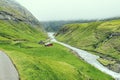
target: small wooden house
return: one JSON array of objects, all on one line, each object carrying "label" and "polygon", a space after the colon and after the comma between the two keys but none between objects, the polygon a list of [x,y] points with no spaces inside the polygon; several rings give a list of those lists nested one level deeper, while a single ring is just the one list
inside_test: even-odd
[{"label": "small wooden house", "polygon": [[53,46],[53,43],[45,43],[46,48],[47,46],[50,47],[48,46]]}]

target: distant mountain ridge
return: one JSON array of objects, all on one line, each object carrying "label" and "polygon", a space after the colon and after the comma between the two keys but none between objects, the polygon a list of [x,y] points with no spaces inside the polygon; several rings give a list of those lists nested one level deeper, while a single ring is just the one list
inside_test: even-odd
[{"label": "distant mountain ridge", "polygon": [[100,21],[106,21],[115,20],[119,20],[120,18],[120,17],[110,17],[112,18],[107,18],[103,19],[105,18],[98,20],[100,19],[95,19],[87,20],[83,19],[77,20],[67,20],[53,21],[47,21],[41,22],[41,23],[46,31],[51,32],[51,31],[56,32],[63,26],[66,24],[70,24],[79,23],[86,23]]}]

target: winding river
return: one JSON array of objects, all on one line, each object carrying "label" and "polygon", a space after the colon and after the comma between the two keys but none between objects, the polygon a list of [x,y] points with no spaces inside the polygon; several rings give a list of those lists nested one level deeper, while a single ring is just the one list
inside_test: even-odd
[{"label": "winding river", "polygon": [[100,57],[99,56],[89,53],[86,51],[76,48],[64,43],[57,41],[54,36],[54,33],[50,32],[49,31],[48,35],[52,42],[54,42],[62,45],[74,51],[82,58],[88,63],[95,67],[101,71],[113,77],[114,78],[116,79],[114,80],[120,80],[120,73],[117,73],[113,71],[108,69],[108,68],[104,66],[98,61],[96,60]]}]

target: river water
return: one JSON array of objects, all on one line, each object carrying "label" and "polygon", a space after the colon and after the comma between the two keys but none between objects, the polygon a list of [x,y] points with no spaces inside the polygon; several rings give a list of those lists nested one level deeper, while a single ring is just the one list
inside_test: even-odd
[{"label": "river water", "polygon": [[100,57],[99,56],[89,53],[86,51],[76,48],[64,43],[60,42],[55,39],[54,34],[53,32],[49,32],[48,35],[52,42],[54,42],[62,45],[74,51],[82,58],[88,63],[95,67],[101,71],[113,77],[114,78],[116,79],[114,80],[120,80],[120,73],[117,73],[113,71],[108,69],[108,68],[104,66],[98,61],[96,60]]}]

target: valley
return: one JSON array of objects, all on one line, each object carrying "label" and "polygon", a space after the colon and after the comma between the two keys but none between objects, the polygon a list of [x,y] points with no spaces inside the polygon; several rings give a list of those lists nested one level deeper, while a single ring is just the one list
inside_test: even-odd
[{"label": "valley", "polygon": [[[11,73],[15,74],[17,78],[17,80],[19,76],[19,80],[114,80],[118,78],[118,80],[119,80],[119,55],[119,41],[120,43],[119,36],[119,25],[120,21],[117,19],[118,20],[103,21],[99,21],[97,22],[93,20],[94,21],[69,21],[63,22],[65,21],[58,22],[48,23],[48,25],[53,24],[54,26],[55,27],[49,26],[44,27],[42,24],[46,25],[46,21],[45,23],[40,22],[25,8],[15,1],[13,0],[0,0],[0,61],[2,66],[0,68],[0,74],[4,73],[3,72],[8,73],[9,70],[6,68],[11,68],[8,66],[2,67],[6,64],[1,61],[12,62],[11,65],[16,69],[18,73],[14,73],[11,71]],[[56,40],[55,41],[54,36],[50,35],[47,34],[49,30],[52,31],[56,31],[55,36]],[[0,76],[0,80],[4,80],[3,77],[4,76],[7,76],[4,74]],[[53,44],[51,46],[47,46],[44,44],[49,43]],[[2,56],[4,51],[5,56],[10,58],[6,58]],[[12,80],[8,77],[6,77],[6,80]],[[116,71],[118,73],[112,72],[114,71]],[[114,70],[110,71],[109,69]],[[90,53],[94,53],[92,54],[88,54]],[[105,68],[106,67],[107,67],[110,69]],[[89,53],[86,52],[87,50]],[[103,65],[99,64],[102,63]],[[117,69],[116,67],[117,64]]]}]

